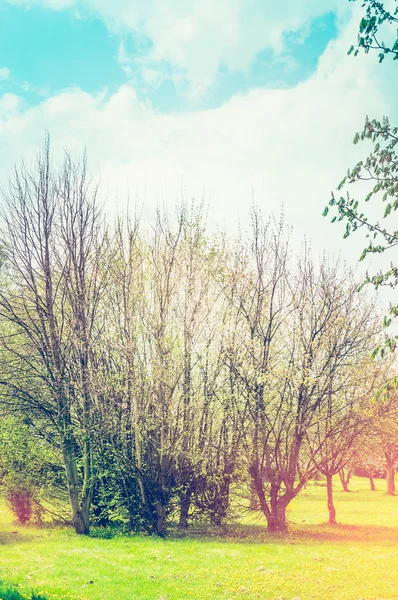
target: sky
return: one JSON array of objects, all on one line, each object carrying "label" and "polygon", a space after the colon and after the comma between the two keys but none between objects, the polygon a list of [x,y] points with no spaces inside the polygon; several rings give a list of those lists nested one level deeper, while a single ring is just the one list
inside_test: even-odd
[{"label": "sky", "polygon": [[260,207],[264,215],[284,213],[286,222],[293,227],[293,243],[299,246],[304,238],[310,241],[316,253],[327,252],[355,263],[363,244],[360,240],[342,241],[342,231],[321,216],[331,194],[350,166],[365,156],[370,147],[352,145],[355,132],[361,129],[366,115],[379,118],[385,115],[398,122],[398,66],[388,59],[380,66],[375,55],[346,56],[349,46],[355,44],[362,3],[345,0],[205,0],[53,0],[0,0],[0,185],[4,187],[13,165],[23,157],[29,164],[48,130],[56,158],[66,146],[79,152],[86,147],[92,170],[100,175],[102,192],[109,210],[122,206],[127,198],[150,211],[160,202],[172,209],[179,198],[204,200],[211,223],[231,232],[247,228],[249,211],[253,202]]}]

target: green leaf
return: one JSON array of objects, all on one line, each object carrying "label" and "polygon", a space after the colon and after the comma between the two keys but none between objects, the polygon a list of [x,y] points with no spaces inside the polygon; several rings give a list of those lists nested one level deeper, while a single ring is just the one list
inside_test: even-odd
[{"label": "green leaf", "polygon": [[366,18],[362,18],[359,25],[359,30],[361,34],[366,28],[368,24],[368,20]]},{"label": "green leaf", "polygon": [[384,218],[388,216],[391,213],[392,207],[390,203],[388,203],[385,209],[384,214]]}]

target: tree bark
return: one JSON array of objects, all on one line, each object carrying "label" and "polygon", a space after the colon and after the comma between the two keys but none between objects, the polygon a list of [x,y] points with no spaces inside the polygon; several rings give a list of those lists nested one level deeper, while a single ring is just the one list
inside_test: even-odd
[{"label": "tree bark", "polygon": [[250,484],[250,509],[253,510],[257,510],[259,507],[259,503],[256,491],[255,483],[251,477]]},{"label": "tree bark", "polygon": [[287,531],[286,514],[286,508],[287,504],[280,498],[278,497],[280,489],[280,484],[271,484],[270,493],[270,513],[267,517],[268,527],[268,532],[284,533]]},{"label": "tree bark", "polygon": [[157,520],[157,534],[163,536],[164,536],[166,528],[166,514],[165,507],[162,503],[161,501],[157,500],[155,501],[155,505]]},{"label": "tree bark", "polygon": [[394,495],[395,493],[395,474],[394,469],[390,462],[388,460],[386,467],[387,475],[386,473],[387,487],[387,494],[390,495]]},{"label": "tree bark", "polygon": [[348,487],[349,482],[350,478],[350,472],[345,473],[344,469],[342,469],[339,471],[339,475],[342,486],[344,492],[348,492],[350,491]]},{"label": "tree bark", "polygon": [[70,439],[62,439],[62,446],[67,482],[69,500],[71,511],[71,521],[76,533],[85,535],[89,535],[89,513],[90,505],[86,502],[84,506],[80,506],[79,497],[79,481],[75,453],[73,447],[73,441]]},{"label": "tree bark", "polygon": [[278,502],[274,509],[267,518],[268,530],[269,533],[287,533],[286,510],[286,506]]},{"label": "tree bark", "polygon": [[328,502],[329,520],[329,524],[334,525],[336,524],[336,511],[334,506],[333,497],[333,488],[332,475],[330,474],[326,474],[327,486],[327,498]]},{"label": "tree bark", "polygon": [[376,489],[374,481],[373,476],[370,475],[369,477],[370,489],[372,491],[376,491]]},{"label": "tree bark", "polygon": [[180,495],[180,506],[179,523],[178,527],[181,529],[186,529],[188,526],[188,519],[189,511],[191,503],[191,492],[192,491],[188,490]]}]

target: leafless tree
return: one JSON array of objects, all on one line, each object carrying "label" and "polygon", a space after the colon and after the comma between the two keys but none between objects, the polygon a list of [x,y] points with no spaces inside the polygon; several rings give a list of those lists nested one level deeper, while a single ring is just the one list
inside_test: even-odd
[{"label": "leafless tree", "polygon": [[306,250],[295,267],[289,255],[287,242],[281,226],[275,230],[263,224],[259,215],[255,212],[252,244],[239,250],[233,271],[231,296],[237,311],[237,336],[230,353],[245,401],[241,408],[244,448],[252,486],[256,493],[259,507],[266,517],[270,531],[284,531],[286,527],[286,509],[291,500],[296,496],[317,468],[315,458],[321,451],[330,432],[326,433],[315,448],[310,443],[313,427],[327,408],[330,398],[341,392],[343,376],[369,350],[371,337],[367,324],[372,316],[372,307],[361,303],[355,294],[355,285],[348,286],[343,278],[338,276],[338,266],[329,266],[325,260],[317,267]]},{"label": "leafless tree", "polygon": [[7,367],[1,380],[3,401],[16,404],[29,414],[37,413],[47,418],[57,430],[61,444],[66,472],[73,524],[77,533],[89,533],[89,514],[95,475],[94,445],[93,436],[95,420],[95,377],[92,366],[92,349],[97,330],[95,323],[99,304],[106,285],[106,270],[103,258],[106,251],[106,236],[97,199],[97,190],[90,180],[85,159],[75,160],[66,152],[62,166],[58,171],[52,164],[48,138],[34,168],[28,169],[24,164],[15,171],[5,195],[2,232],[9,277],[9,285],[0,292],[0,316],[9,326],[9,334],[2,339],[3,350],[7,355]]}]

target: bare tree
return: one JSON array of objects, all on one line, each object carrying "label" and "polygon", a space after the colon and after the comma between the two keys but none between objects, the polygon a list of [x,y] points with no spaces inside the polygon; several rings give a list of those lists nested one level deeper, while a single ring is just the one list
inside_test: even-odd
[{"label": "bare tree", "polygon": [[[281,226],[275,231],[255,214],[252,247],[239,249],[233,272],[231,296],[237,311],[237,336],[230,353],[245,402],[241,407],[244,449],[253,488],[258,498],[258,505],[266,517],[270,531],[284,531],[286,527],[286,508],[316,470],[316,459],[331,433],[325,430],[315,449],[310,443],[313,427],[327,408],[330,399],[341,392],[344,374],[369,350],[370,337],[368,323],[372,316],[372,306],[361,303],[354,285],[346,284],[347,276],[339,277],[337,266],[330,266],[324,261],[317,267],[306,250],[295,269],[291,265],[286,238]],[[339,409],[335,406],[332,410],[335,414]]]},{"label": "bare tree", "polygon": [[[370,427],[369,410],[375,393],[386,375],[386,369],[383,362],[373,361],[365,355],[361,360],[359,356],[357,365],[349,365],[347,370],[341,369],[337,375],[340,379],[339,385],[334,385],[336,392],[329,395],[324,405],[314,419],[308,433],[308,447],[314,463],[320,472],[325,475],[327,484],[327,500],[329,515],[329,524],[336,524],[336,511],[333,498],[333,490],[332,477],[338,473],[343,484],[344,491],[348,491],[348,482],[350,475],[353,471],[353,463],[357,442]],[[369,350],[375,337],[375,327],[370,323],[363,323],[364,328],[368,327],[369,343]],[[347,466],[347,477],[343,472]]]},{"label": "bare tree", "polygon": [[4,402],[17,403],[19,408],[29,414],[39,414],[49,419],[58,432],[65,465],[73,524],[77,533],[88,533],[90,507],[95,476],[93,441],[95,405],[95,390],[92,357],[96,315],[105,284],[103,261],[106,239],[97,200],[97,192],[88,175],[85,157],[81,161],[75,160],[66,152],[62,167],[58,171],[52,164],[48,137],[32,171],[23,165],[16,170],[5,195],[5,209],[3,215],[3,237],[10,282],[7,288],[0,292],[0,317],[10,324],[10,334],[2,339],[3,348],[7,355],[7,369],[1,382]]}]

